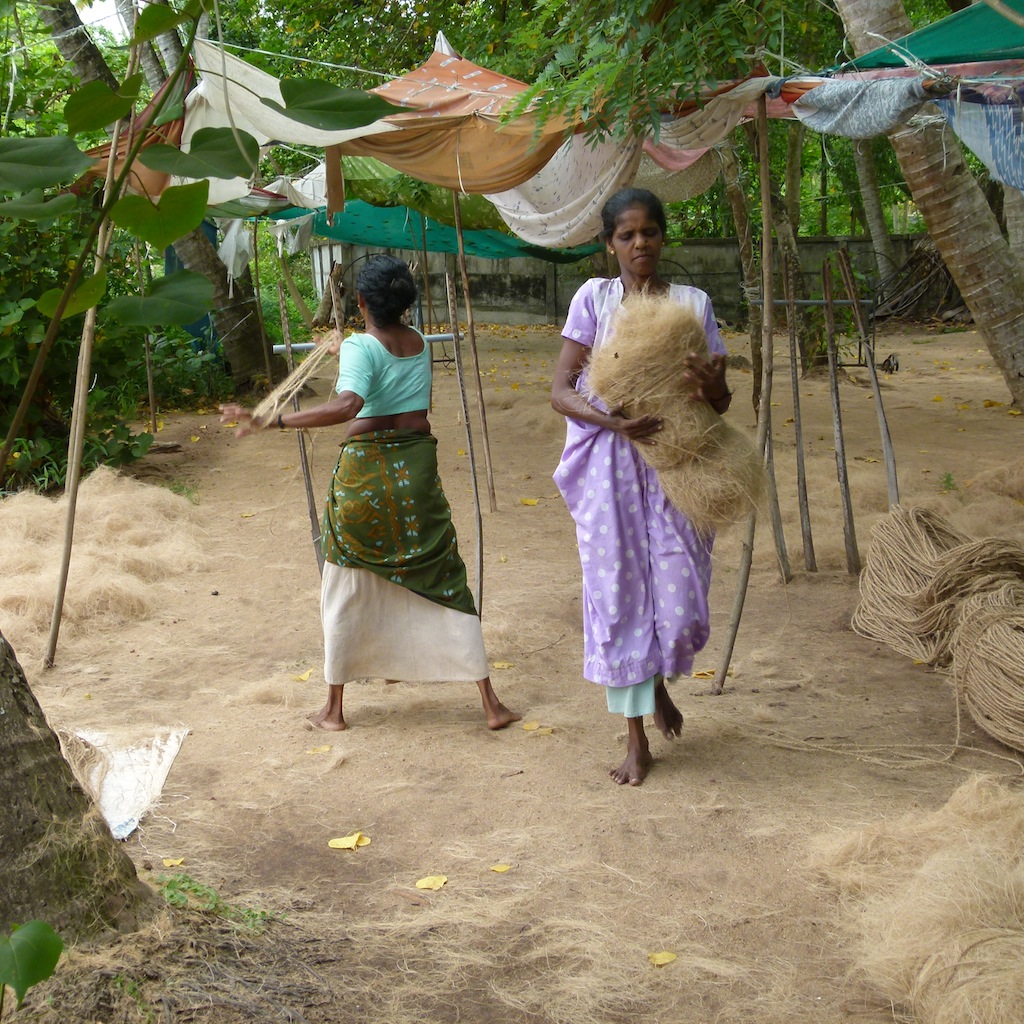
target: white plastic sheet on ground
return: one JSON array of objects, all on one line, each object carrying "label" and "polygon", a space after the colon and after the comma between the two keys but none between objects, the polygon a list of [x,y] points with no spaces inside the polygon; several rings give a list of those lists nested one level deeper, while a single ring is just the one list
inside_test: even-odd
[{"label": "white plastic sheet on ground", "polygon": [[137,829],[142,818],[157,802],[172,764],[189,729],[183,727],[158,729],[154,735],[129,737],[89,730],[77,730],[74,734],[61,736],[62,748],[79,781],[97,805],[116,839],[125,839]]}]

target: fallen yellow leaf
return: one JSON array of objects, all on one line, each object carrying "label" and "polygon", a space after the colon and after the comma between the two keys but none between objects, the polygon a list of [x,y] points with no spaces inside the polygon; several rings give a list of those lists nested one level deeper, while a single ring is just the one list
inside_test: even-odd
[{"label": "fallen yellow leaf", "polygon": [[501,670],[510,669],[515,667],[513,663],[506,661],[499,661],[492,663],[492,668]]},{"label": "fallen yellow leaf", "polygon": [[692,678],[707,679],[714,678],[715,674],[716,674],[714,670],[701,670],[699,671],[695,671],[691,673]]},{"label": "fallen yellow leaf", "polygon": [[167,868],[181,866],[184,862],[186,858],[183,857],[179,858],[163,858],[162,862],[163,866]]},{"label": "fallen yellow leaf", "polygon": [[328,744],[311,748],[305,752],[310,755],[325,753],[331,751],[331,746]]},{"label": "fallen yellow leaf", "polygon": [[992,400],[985,400],[983,404],[985,408],[997,408],[1002,407],[1005,403]]},{"label": "fallen yellow leaf", "polygon": [[942,402],[944,401],[944,397],[940,395],[935,395],[937,396],[933,396],[932,402]]},{"label": "fallen yellow leaf", "polygon": [[292,675],[292,679],[299,682],[303,682],[307,681],[310,677],[312,669],[311,669],[301,674]]},{"label": "fallen yellow leaf", "polygon": [[520,498],[520,503],[525,506],[536,506],[539,499],[533,498]]},{"label": "fallen yellow leaf", "polygon": [[467,452],[463,449],[458,449],[457,451],[457,455],[460,456],[465,456]]},{"label": "fallen yellow leaf", "polygon": [[648,959],[653,966],[658,967],[664,966],[676,960],[677,955],[669,951],[662,951],[648,954]]},{"label": "fallen yellow leaf", "polygon": [[420,889],[437,891],[445,885],[448,880],[447,876],[441,875],[423,877],[415,883],[416,888]]},{"label": "fallen yellow leaf", "polygon": [[238,421],[231,421],[223,424],[226,428],[234,428],[238,426]]},{"label": "fallen yellow leaf", "polygon": [[1008,414],[1012,416],[1018,416],[1022,415],[1022,411],[1019,409],[1008,409]]},{"label": "fallen yellow leaf", "polygon": [[91,699],[92,696],[91,693],[86,693],[83,695],[83,699]]},{"label": "fallen yellow leaf", "polygon": [[507,563],[508,559],[506,555],[501,555],[499,559],[499,560],[502,564]]},{"label": "fallen yellow leaf", "polygon": [[201,438],[197,435],[192,435],[190,439],[191,439],[192,442],[198,442]]},{"label": "fallen yellow leaf", "polygon": [[253,513],[242,513],[240,518],[251,518],[255,516],[257,514]]},{"label": "fallen yellow leaf", "polygon": [[970,402],[966,402],[955,405],[958,410],[966,410],[970,409]]},{"label": "fallen yellow leaf", "polygon": [[346,837],[332,839],[328,841],[328,846],[333,849],[341,849],[354,850],[358,847],[369,845],[371,841],[370,837],[366,836],[362,832],[358,831]]},{"label": "fallen yellow leaf", "polygon": [[498,873],[504,873],[510,870],[511,865],[505,864],[496,864],[491,866],[490,871]]},{"label": "fallen yellow leaf", "polygon": [[554,727],[541,727],[535,730],[536,735],[551,735],[554,731]]},{"label": "fallen yellow leaf", "polygon": [[539,722],[535,721],[523,722],[522,729],[526,731],[531,731],[535,730],[539,728]]}]

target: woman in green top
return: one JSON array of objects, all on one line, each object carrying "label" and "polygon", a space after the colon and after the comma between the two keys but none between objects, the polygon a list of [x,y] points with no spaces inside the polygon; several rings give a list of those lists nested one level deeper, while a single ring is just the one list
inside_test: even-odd
[{"label": "woman in green top", "polygon": [[[347,432],[327,497],[322,530],[324,565],[321,600],[328,696],[324,708],[309,717],[315,726],[332,732],[346,728],[343,707],[344,685],[365,677],[418,681],[435,680],[476,681],[488,726],[499,730],[521,717],[502,705],[491,686],[480,624],[437,468],[436,445],[427,417],[431,378],[431,356],[422,334],[401,320],[417,296],[409,266],[393,256],[377,256],[367,262],[357,280],[358,302],[367,331],[346,338],[340,349],[337,397],[311,409],[284,413],[275,419],[279,427],[303,428],[347,424]],[[254,421],[250,412],[237,405],[224,405],[222,422],[239,419],[239,436],[268,425]]]}]

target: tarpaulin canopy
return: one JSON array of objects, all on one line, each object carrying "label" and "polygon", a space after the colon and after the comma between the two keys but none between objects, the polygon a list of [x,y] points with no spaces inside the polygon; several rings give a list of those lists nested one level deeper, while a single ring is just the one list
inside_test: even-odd
[{"label": "tarpaulin canopy", "polygon": [[[1024,58],[1024,29],[985,3],[976,3],[932,24],[884,45],[842,66],[844,70],[883,68],[901,68],[910,63],[932,66]],[[1024,0],[1002,0],[1003,5],[1018,14],[1024,15]]]},{"label": "tarpaulin canopy", "polygon": [[[330,224],[325,212],[293,209],[273,216],[276,222],[312,217],[312,233],[316,236],[357,245],[418,251],[458,253],[458,240],[456,230],[406,207],[378,207],[356,200],[347,203],[344,212],[334,214]],[[532,245],[517,238],[491,230],[465,230],[464,235],[465,252],[470,255],[493,259],[524,257],[535,257],[558,263],[572,262],[601,250],[602,246],[594,244],[555,251]]]}]

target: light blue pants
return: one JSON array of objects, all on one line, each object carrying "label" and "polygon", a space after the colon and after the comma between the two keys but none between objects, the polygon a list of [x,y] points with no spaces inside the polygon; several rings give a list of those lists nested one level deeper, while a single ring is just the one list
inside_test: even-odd
[{"label": "light blue pants", "polygon": [[621,714],[627,718],[635,718],[653,714],[655,709],[655,686],[663,678],[659,675],[655,675],[639,683],[628,686],[617,687],[605,686],[608,711],[614,714]]}]

